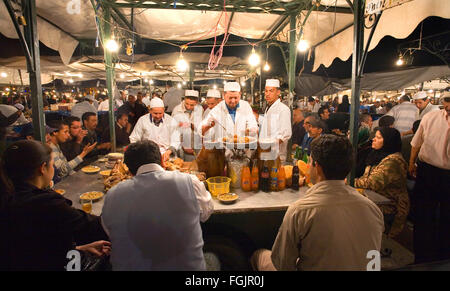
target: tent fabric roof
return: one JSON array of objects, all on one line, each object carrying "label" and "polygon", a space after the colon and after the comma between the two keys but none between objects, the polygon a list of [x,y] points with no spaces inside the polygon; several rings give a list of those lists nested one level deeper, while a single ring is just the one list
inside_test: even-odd
[{"label": "tent fabric roof", "polygon": [[[141,37],[154,39],[187,41],[207,39],[224,33],[228,24],[227,20],[220,11],[208,11],[177,9],[156,9],[134,8],[134,24],[136,31]],[[53,0],[36,0],[38,19],[38,31],[41,42],[47,46],[59,52],[63,63],[68,65],[80,39],[95,39],[97,35],[95,13],[90,0],[80,0],[80,7],[79,14],[69,13],[67,6],[69,1]],[[424,18],[431,16],[438,16],[450,19],[450,1],[434,0],[391,0],[390,3],[404,3],[401,5],[385,10],[379,22],[369,49],[373,49],[385,35],[389,35],[398,38],[406,38]],[[353,14],[343,13],[342,8],[349,8],[347,0],[321,0],[320,4],[324,11],[314,10],[307,20],[304,29],[304,38],[314,45],[319,43],[337,31],[353,23]],[[230,33],[242,37],[254,39],[265,39],[283,19],[285,15],[266,13],[261,7],[272,1],[260,0],[247,1],[256,4],[251,9],[260,9],[262,13],[255,13],[235,12],[229,28]],[[328,68],[336,57],[346,61],[353,52],[353,27],[350,27],[315,48],[314,72],[322,64]],[[0,1],[0,33],[9,38],[18,38],[3,1]],[[291,3],[304,4],[305,9],[311,4],[311,0],[281,0],[283,6]],[[276,38],[281,41],[288,41],[289,26],[288,24]],[[131,23],[131,8],[117,8],[126,18]],[[302,23],[307,11],[303,10],[298,18],[298,27]],[[115,25],[117,34],[126,34],[119,25]],[[154,1],[139,1],[144,4],[158,3]],[[367,39],[369,32],[366,28],[365,38]],[[122,4],[128,1],[114,1]],[[228,20],[232,14],[228,12],[227,16]],[[213,29],[218,22],[217,30]],[[207,2],[221,3],[210,0]],[[198,3],[202,1],[190,1]]]},{"label": "tent fabric roof", "polygon": [[[390,91],[401,90],[426,81],[450,77],[450,67],[443,65],[445,66],[436,66],[415,68],[398,71],[388,72],[384,72],[368,73],[363,76],[361,80],[361,89],[369,91]],[[334,94],[340,91],[350,89],[351,87],[351,79],[345,79],[329,78],[312,75],[303,75],[296,78],[296,85],[295,92],[300,96],[321,96]]]}]

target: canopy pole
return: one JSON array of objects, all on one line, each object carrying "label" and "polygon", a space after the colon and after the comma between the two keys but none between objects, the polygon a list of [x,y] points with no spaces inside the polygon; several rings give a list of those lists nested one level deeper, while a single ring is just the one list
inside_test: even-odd
[{"label": "canopy pole", "polygon": [[[45,118],[43,110],[42,88],[41,81],[40,59],[39,40],[37,29],[36,8],[36,0],[22,0],[21,4],[24,17],[26,18],[27,24],[24,28],[24,35],[26,43],[29,49],[29,53],[31,54],[31,62],[27,59],[27,64],[30,82],[30,86],[32,105],[32,114],[34,133],[34,139],[46,143],[45,124]],[[18,20],[12,19],[13,23]]]},{"label": "canopy pole", "polygon": [[[364,14],[365,0],[354,0],[353,4],[354,18],[354,45],[352,59],[352,77],[351,86],[352,92],[351,103],[350,126],[350,139],[356,158],[356,155],[358,148],[359,114],[360,102],[360,88],[361,90],[360,82],[361,78],[359,71],[363,55],[364,33]],[[349,182],[353,187],[356,171],[356,163],[354,163],[350,176]]]},{"label": "canopy pole", "polygon": [[[104,47],[104,54],[106,70],[106,84],[108,92],[109,104],[109,124],[111,143],[111,151],[116,153],[116,140],[115,129],[114,106],[114,88],[113,84],[114,80],[114,69],[112,61],[112,56],[110,52]],[[105,5],[104,7],[103,24],[103,43],[104,43],[111,38],[111,24],[110,26],[111,18],[111,11],[109,6]]]},{"label": "canopy pole", "polygon": [[293,99],[295,87],[295,76],[297,55],[296,44],[297,46],[296,33],[296,15],[294,14],[290,16],[290,25],[289,48],[289,64],[288,69],[289,69],[288,73],[289,79],[289,106],[292,110],[293,103]]}]

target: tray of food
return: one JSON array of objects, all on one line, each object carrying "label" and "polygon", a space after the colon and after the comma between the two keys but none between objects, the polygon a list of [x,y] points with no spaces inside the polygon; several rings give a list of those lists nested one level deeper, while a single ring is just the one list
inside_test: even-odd
[{"label": "tray of food", "polygon": [[129,179],[132,177],[127,166],[121,161],[117,161],[110,173],[104,180],[104,183],[105,191],[107,191],[114,186],[122,181]]},{"label": "tray of food", "polygon": [[59,194],[62,195],[64,195],[66,191],[62,189],[55,189],[54,191]]},{"label": "tray of food", "polygon": [[250,148],[252,149],[256,149],[257,145],[257,139],[254,137],[246,136],[240,137],[236,135],[232,136],[234,137],[224,137],[222,138],[222,142],[224,143],[226,148],[231,149],[246,149]]},{"label": "tray of food", "polygon": [[83,172],[87,174],[92,174],[96,173],[100,171],[100,167],[96,166],[90,166],[92,165],[84,167],[80,170]]},{"label": "tray of food", "polygon": [[92,202],[94,202],[99,201],[102,197],[103,199],[104,193],[96,191],[90,191],[92,192],[87,192],[80,195],[80,200],[92,200]]}]

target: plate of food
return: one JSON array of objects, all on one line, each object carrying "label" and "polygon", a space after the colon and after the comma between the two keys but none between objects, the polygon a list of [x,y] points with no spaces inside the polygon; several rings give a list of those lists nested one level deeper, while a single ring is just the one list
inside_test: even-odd
[{"label": "plate of food", "polygon": [[59,194],[62,195],[64,195],[66,191],[62,189],[55,189],[54,191]]},{"label": "plate of food", "polygon": [[108,160],[119,160],[119,159],[123,160],[124,158],[124,154],[120,153],[109,153],[107,156]]},{"label": "plate of food", "polygon": [[237,194],[233,193],[226,193],[222,194],[219,194],[217,198],[218,198],[219,201],[225,204],[230,204],[234,203],[238,200],[239,196]]},{"label": "plate of food", "polygon": [[107,162],[108,160],[108,158],[104,157],[99,159],[98,158],[98,162]]},{"label": "plate of food", "polygon": [[94,202],[100,200],[104,195],[104,193],[97,191],[90,191],[92,192],[87,192],[80,195],[80,200],[92,200]]},{"label": "plate of food", "polygon": [[92,166],[91,165],[84,167],[80,170],[83,170],[81,171],[87,174],[92,174],[96,173],[100,171],[100,167],[96,166]]},{"label": "plate of food", "polygon": [[113,170],[102,170],[104,171],[100,171],[99,174],[104,178],[106,178],[110,176],[111,175],[111,171]]}]

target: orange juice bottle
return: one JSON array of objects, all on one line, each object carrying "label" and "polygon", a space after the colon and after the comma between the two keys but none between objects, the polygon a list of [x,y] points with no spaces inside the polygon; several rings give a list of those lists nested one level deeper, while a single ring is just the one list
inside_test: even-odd
[{"label": "orange juice bottle", "polygon": [[277,178],[278,182],[278,191],[281,191],[285,189],[286,187],[286,176],[284,166],[280,166],[279,171],[278,169],[278,174]]},{"label": "orange juice bottle", "polygon": [[242,170],[241,179],[241,187],[244,192],[246,192],[251,191],[252,187],[251,182],[251,175],[249,166],[244,166]]},{"label": "orange juice bottle", "polygon": [[253,165],[251,173],[251,190],[254,191],[258,191],[259,187],[259,173],[258,166],[256,162],[254,162]]}]

